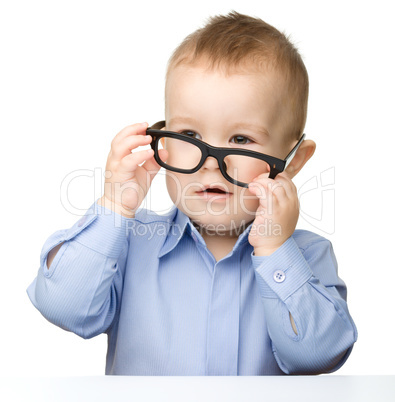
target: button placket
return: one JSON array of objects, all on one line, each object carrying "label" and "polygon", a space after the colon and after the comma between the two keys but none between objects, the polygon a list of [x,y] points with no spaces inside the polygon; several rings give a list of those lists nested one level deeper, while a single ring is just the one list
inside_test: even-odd
[{"label": "button placket", "polygon": [[215,266],[210,297],[208,318],[207,335],[207,348],[206,375],[232,375],[234,376],[238,374],[239,328],[240,308],[240,266],[235,265],[229,266],[220,260]]}]

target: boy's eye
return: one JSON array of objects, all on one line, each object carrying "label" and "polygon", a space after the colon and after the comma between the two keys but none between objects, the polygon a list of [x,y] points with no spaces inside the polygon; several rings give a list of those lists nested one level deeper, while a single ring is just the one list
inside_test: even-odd
[{"label": "boy's eye", "polygon": [[183,130],[185,131],[181,131],[180,133],[188,136],[191,137],[198,139],[202,139],[201,138],[200,134],[197,133],[191,130]]},{"label": "boy's eye", "polygon": [[231,139],[231,143],[232,142],[236,144],[241,145],[247,144],[252,142],[251,141],[250,139],[246,137],[241,135],[237,135]]}]

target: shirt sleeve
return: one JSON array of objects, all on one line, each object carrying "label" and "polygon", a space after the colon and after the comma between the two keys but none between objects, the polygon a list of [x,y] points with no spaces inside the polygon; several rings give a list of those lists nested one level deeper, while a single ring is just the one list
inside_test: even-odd
[{"label": "shirt sleeve", "polygon": [[[127,227],[130,220],[106,208],[99,205],[95,202],[83,217],[79,220],[69,229],[57,231],[48,238],[42,249],[40,257],[40,266],[37,276],[27,290],[28,296],[33,304],[47,320],[66,330],[71,331],[84,338],[90,338],[107,330],[112,323],[117,313],[122,290],[123,276],[127,258],[128,244]],[[49,251],[64,241],[48,270],[47,266],[47,259]]]},{"label": "shirt sleeve", "polygon": [[[274,356],[281,370],[287,374],[316,374],[335,371],[346,361],[357,338],[357,330],[348,310],[346,300],[346,286],[337,274],[337,264],[330,241],[319,236],[302,250],[292,236],[270,256],[252,256],[256,279],[261,294]],[[293,330],[290,319],[290,313],[294,319],[297,335]]]}]

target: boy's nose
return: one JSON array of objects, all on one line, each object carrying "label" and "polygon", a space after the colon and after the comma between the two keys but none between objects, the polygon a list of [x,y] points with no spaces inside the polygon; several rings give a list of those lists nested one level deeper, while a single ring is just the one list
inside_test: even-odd
[{"label": "boy's nose", "polygon": [[219,167],[217,159],[211,156],[208,156],[202,166],[201,169],[207,169],[211,170],[215,169],[219,169]]}]

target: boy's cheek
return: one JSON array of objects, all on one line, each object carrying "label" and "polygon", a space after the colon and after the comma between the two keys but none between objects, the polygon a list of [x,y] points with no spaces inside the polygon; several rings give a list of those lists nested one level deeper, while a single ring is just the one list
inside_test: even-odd
[{"label": "boy's cheek", "polygon": [[[166,184],[169,195],[174,204],[178,206],[184,198],[186,190],[185,191],[186,182],[184,184],[185,178],[181,177],[177,173],[166,170]],[[187,175],[182,175],[185,176]]]},{"label": "boy's cheek", "polygon": [[178,187],[176,181],[173,176],[168,174],[168,171],[166,171],[166,185],[168,193],[170,197],[174,204],[176,204],[177,199],[180,197],[177,193],[178,191]]}]

